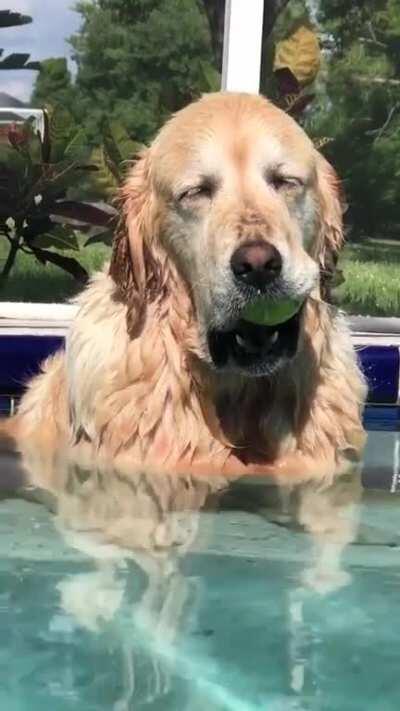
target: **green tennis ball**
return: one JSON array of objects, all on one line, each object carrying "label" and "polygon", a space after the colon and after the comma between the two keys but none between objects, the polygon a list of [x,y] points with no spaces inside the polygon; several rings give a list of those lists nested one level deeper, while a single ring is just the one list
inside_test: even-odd
[{"label": "green tennis ball", "polygon": [[263,298],[259,298],[244,308],[241,314],[243,319],[258,325],[274,326],[286,322],[298,312],[301,306],[301,302],[293,299],[285,299],[273,301]]}]

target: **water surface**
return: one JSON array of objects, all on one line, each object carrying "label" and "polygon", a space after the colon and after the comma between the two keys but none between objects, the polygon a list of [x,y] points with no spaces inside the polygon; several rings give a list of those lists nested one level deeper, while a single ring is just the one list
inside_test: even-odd
[{"label": "water surface", "polygon": [[[145,479],[105,481],[88,475],[70,479],[58,501],[39,491],[5,492],[0,507],[0,708],[9,711],[127,711],[141,709],[169,711],[291,711],[399,710],[400,620],[399,610],[400,556],[399,504],[387,443],[378,436],[370,446],[362,480],[350,477],[322,490],[309,485],[284,493],[266,481],[248,479],[218,485],[213,481]],[[3,457],[0,469],[10,471],[10,460]]]}]

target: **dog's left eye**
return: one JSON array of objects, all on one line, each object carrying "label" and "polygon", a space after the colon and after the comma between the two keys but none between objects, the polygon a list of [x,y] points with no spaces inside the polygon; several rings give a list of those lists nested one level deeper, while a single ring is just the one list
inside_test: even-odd
[{"label": "dog's left eye", "polygon": [[302,180],[296,177],[277,174],[269,176],[269,181],[276,190],[299,188],[303,186]]},{"label": "dog's left eye", "polygon": [[213,188],[212,184],[208,182],[205,182],[195,186],[188,188],[181,193],[178,197],[179,201],[194,199],[200,197],[204,197],[209,198],[212,196]]}]

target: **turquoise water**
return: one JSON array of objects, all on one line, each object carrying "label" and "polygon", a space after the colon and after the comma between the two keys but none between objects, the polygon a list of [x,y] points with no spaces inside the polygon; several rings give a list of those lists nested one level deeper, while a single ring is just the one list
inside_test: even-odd
[{"label": "turquoise water", "polygon": [[399,612],[400,556],[399,500],[391,476],[382,477],[380,490],[376,487],[376,465],[369,478],[367,467],[360,485],[356,476],[321,491],[309,486],[283,493],[267,482],[246,480],[217,487],[214,482],[137,480],[134,485],[119,482],[112,490],[113,506],[103,506],[112,496],[102,482],[92,487],[88,498],[87,481],[68,485],[57,514],[41,492],[27,491],[5,495],[0,504],[0,707],[6,711],[127,711],[141,709],[169,711],[253,710],[290,711],[398,710],[400,705],[400,617]]}]

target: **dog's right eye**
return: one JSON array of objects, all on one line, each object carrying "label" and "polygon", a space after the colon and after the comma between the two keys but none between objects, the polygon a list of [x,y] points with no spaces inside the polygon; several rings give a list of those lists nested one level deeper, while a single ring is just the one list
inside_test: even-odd
[{"label": "dog's right eye", "polygon": [[188,188],[179,194],[178,199],[179,202],[187,200],[190,200],[202,197],[209,198],[212,196],[213,190],[213,185],[209,182],[205,182],[195,186]]}]

